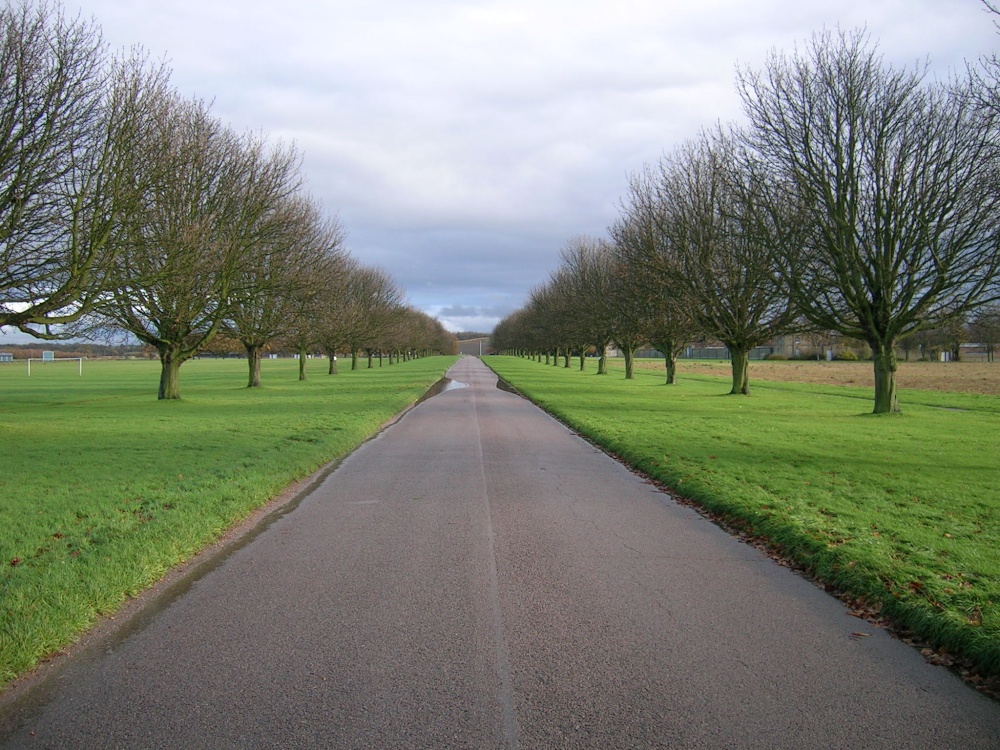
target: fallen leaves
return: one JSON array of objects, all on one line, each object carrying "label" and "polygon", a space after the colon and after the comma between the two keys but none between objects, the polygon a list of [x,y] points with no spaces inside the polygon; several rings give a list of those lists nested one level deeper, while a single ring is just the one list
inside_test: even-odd
[{"label": "fallen leaves", "polygon": [[938,650],[931,648],[921,648],[920,653],[929,663],[940,666],[951,667],[955,666],[956,662],[955,658],[942,649]]},{"label": "fallen leaves", "polygon": [[877,624],[881,623],[881,612],[884,604],[880,601],[872,602],[865,598],[855,598],[848,601],[849,610],[849,614],[860,619],[864,619]]}]

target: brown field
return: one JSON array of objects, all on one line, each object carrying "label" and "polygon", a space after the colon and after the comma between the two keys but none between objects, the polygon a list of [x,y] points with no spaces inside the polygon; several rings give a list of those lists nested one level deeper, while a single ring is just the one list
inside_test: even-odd
[{"label": "brown field", "polygon": [[[1000,363],[962,362],[900,362],[897,377],[898,388],[951,392],[958,392],[1000,396]],[[751,388],[754,380],[795,382],[866,387],[874,387],[872,362],[755,361],[750,362],[750,376]],[[678,379],[683,378],[685,372],[725,376],[731,373],[729,361],[697,361],[679,360],[678,365]],[[637,360],[637,368],[663,370],[662,360],[643,360]]]}]

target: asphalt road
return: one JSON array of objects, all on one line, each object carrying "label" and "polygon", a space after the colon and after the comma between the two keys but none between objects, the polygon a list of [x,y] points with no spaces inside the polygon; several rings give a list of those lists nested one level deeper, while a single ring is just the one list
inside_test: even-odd
[{"label": "asphalt road", "polygon": [[527,402],[496,387],[496,379],[478,359],[464,358],[450,372],[456,386],[424,402],[345,461],[308,498],[147,619],[144,628],[102,647],[100,656],[76,659],[3,717],[3,748],[891,748],[1000,748],[1000,707],[883,632],[849,615],[843,605],[644,482]]}]

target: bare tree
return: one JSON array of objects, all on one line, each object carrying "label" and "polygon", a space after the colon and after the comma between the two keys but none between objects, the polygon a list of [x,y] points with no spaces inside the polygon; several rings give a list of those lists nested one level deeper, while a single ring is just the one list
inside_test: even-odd
[{"label": "bare tree", "polygon": [[357,266],[349,276],[342,304],[339,308],[338,334],[338,346],[342,346],[352,357],[352,370],[358,369],[359,353],[365,349],[369,352],[369,368],[373,367],[373,355],[380,347],[382,338],[403,305],[403,293],[389,274],[380,268],[369,266]]},{"label": "bare tree", "polygon": [[179,367],[214,338],[228,314],[240,271],[262,239],[261,232],[268,224],[263,220],[298,188],[298,159],[292,150],[268,147],[259,136],[238,136],[211,115],[207,104],[173,95],[162,97],[154,124],[143,136],[143,182],[148,184],[143,211],[121,226],[117,240],[122,243],[114,263],[115,292],[100,307],[105,318],[158,350],[162,366],[158,398],[179,399]]},{"label": "bare tree", "polygon": [[225,331],[242,342],[246,351],[249,369],[248,387],[260,387],[261,350],[271,341],[294,331],[310,309],[313,297],[324,292],[316,283],[318,267],[343,253],[344,231],[336,219],[324,218],[319,208],[312,201],[296,196],[284,201],[261,217],[258,238],[239,266],[224,326]]},{"label": "bare tree", "polygon": [[734,138],[726,132],[704,132],[698,139],[687,142],[661,161],[656,196],[657,207],[653,215],[663,247],[660,254],[670,261],[659,266],[669,288],[687,302],[699,329],[727,346],[732,362],[732,394],[749,394],[749,356],[753,348],[786,331],[793,320],[787,296],[774,278],[771,251],[758,226],[761,220],[757,189],[749,172],[745,170]]},{"label": "bare tree", "polygon": [[569,352],[573,339],[581,335],[574,321],[574,300],[570,277],[565,268],[560,268],[551,274],[547,282],[532,289],[529,294],[528,307],[531,311],[536,329],[536,335],[545,357],[545,363],[558,367],[560,355],[565,356],[565,365],[569,366]]},{"label": "bare tree", "polygon": [[133,178],[140,130],[167,79],[166,69],[149,65],[141,53],[110,59],[95,23],[67,18],[59,4],[23,2],[0,7],[0,328],[10,325],[39,338],[57,338],[64,334],[49,327],[73,322],[86,313],[106,290],[106,266],[117,247],[110,239],[115,225],[138,207],[139,192]]},{"label": "bare tree", "polygon": [[612,341],[621,353],[624,360],[625,370],[625,379],[634,379],[635,355],[638,349],[648,343],[648,326],[650,310],[644,297],[636,293],[636,281],[635,268],[615,260],[612,266],[611,283],[612,288],[609,298],[613,324]]},{"label": "bare tree", "polygon": [[[786,229],[771,238],[777,250],[774,266],[799,311],[815,326],[866,341],[873,351],[875,382],[874,413],[898,412],[895,344],[900,337],[923,328],[933,328],[998,296],[1000,193],[997,188],[997,110],[979,106],[973,83],[926,83],[923,69],[903,70],[886,65],[864,31],[816,34],[804,51],[789,55],[774,52],[762,73],[746,70],[739,75],[740,92],[751,123],[750,142],[761,162],[762,183],[772,186],[768,202],[772,217]],[[790,224],[780,213],[790,206],[796,210]]]},{"label": "bare tree", "polygon": [[408,314],[412,321],[413,338],[409,345],[414,356],[427,356],[434,352],[443,355],[453,355],[458,354],[458,341],[454,333],[448,332],[440,321],[424,312],[410,308]]},{"label": "bare tree", "polygon": [[396,362],[406,361],[413,357],[426,356],[431,352],[442,354],[457,354],[457,339],[445,330],[440,322],[429,315],[411,306],[401,308],[400,314],[396,317],[385,338],[391,365],[394,357]]},{"label": "bare tree", "polygon": [[513,312],[498,322],[492,333],[492,341],[495,349],[513,355],[525,357],[535,356],[540,348],[536,335],[536,329],[533,324],[531,311],[525,307]]},{"label": "bare tree", "polygon": [[311,348],[315,347],[330,356],[330,374],[335,372],[338,343],[332,332],[335,328],[332,320],[338,305],[345,296],[349,276],[356,267],[356,262],[348,253],[338,250],[324,255],[308,267],[305,274],[298,274],[299,282],[293,291],[298,300],[298,313],[289,329],[280,339],[281,343],[295,350],[299,359],[298,380],[306,380],[306,362]]},{"label": "bare tree", "polygon": [[572,335],[578,345],[580,353],[580,369],[584,370],[586,350],[593,345],[598,355],[598,374],[607,374],[607,348],[612,340],[614,331],[614,321],[612,309],[612,296],[615,290],[614,259],[610,246],[605,240],[586,237],[578,237],[569,241],[559,255],[567,276],[565,291],[567,298],[569,323],[576,329]]},{"label": "bare tree", "polygon": [[644,314],[642,324],[646,340],[664,356],[667,384],[676,384],[676,362],[685,345],[699,332],[693,313],[693,304],[672,281],[678,270],[678,257],[673,253],[672,246],[660,231],[663,207],[660,202],[655,178],[648,169],[644,173],[630,178],[628,195],[623,206],[623,215],[610,229],[614,242],[614,251],[628,281],[628,291],[637,299]]},{"label": "bare tree", "polygon": [[[978,69],[970,64],[970,74],[977,85],[975,89],[979,104],[995,113],[1000,111],[1000,55],[995,53],[990,56],[981,60]],[[987,12],[995,16],[1000,16],[1000,5],[988,0],[982,0],[982,4]],[[1000,32],[1000,22],[994,19],[994,25]]]},{"label": "bare tree", "polygon": [[313,342],[328,356],[328,374],[337,375],[337,355],[350,350],[351,334],[360,324],[357,320],[360,312],[352,297],[353,282],[362,270],[356,260],[347,255],[323,264],[316,276],[318,295],[310,306],[308,316],[300,327],[300,370],[305,356],[306,342]]},{"label": "bare tree", "polygon": [[995,362],[995,351],[1000,341],[1000,305],[993,305],[977,310],[972,319],[970,329],[970,337],[977,343],[984,347],[988,362]]}]

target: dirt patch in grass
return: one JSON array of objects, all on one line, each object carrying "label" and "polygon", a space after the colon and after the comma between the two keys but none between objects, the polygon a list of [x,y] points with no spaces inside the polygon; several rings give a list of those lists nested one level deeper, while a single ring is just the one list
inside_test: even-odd
[{"label": "dirt patch in grass", "polygon": [[[900,362],[897,376],[898,388],[1000,396],[1000,363],[954,362],[949,363],[931,362]],[[753,361],[749,364],[751,384],[754,380],[865,387],[874,387],[872,363],[865,362]],[[693,361],[681,360],[678,365],[678,376],[682,378],[685,372],[710,375],[730,376],[731,370],[729,361]],[[644,369],[663,369],[662,360],[640,360],[638,366]]]}]

